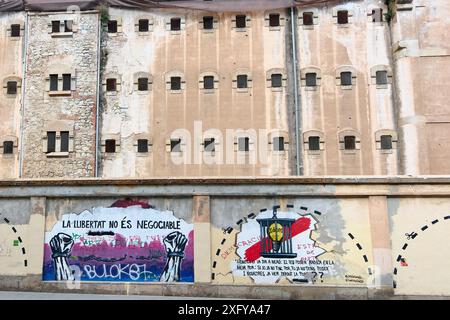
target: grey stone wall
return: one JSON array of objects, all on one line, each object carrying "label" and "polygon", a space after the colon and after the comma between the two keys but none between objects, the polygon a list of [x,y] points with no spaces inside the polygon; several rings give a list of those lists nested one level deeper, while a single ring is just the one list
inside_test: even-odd
[{"label": "grey stone wall", "polygon": [[[24,139],[24,163],[23,176],[28,178],[55,177],[94,177],[95,149],[95,132],[97,81],[98,13],[85,13],[80,14],[31,15],[29,20],[30,36],[27,52],[28,57],[27,66],[27,90],[25,100]],[[46,122],[56,120],[73,121],[73,150],[68,156],[56,157],[47,157],[43,146],[46,127]],[[55,65],[63,65],[76,72],[76,79],[72,87],[73,91],[70,96],[49,96],[47,86],[48,71]],[[72,36],[62,37],[51,37],[48,24],[52,20],[74,20],[77,29]]]}]

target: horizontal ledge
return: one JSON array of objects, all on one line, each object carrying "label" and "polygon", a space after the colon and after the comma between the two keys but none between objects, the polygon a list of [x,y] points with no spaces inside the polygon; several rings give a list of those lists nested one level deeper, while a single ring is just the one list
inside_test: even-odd
[{"label": "horizontal ledge", "polygon": [[163,185],[167,186],[180,185],[268,185],[272,184],[289,185],[340,185],[344,184],[351,185],[367,185],[382,184],[392,185],[439,184],[450,184],[450,176],[378,176],[335,176],[313,177],[300,177],[292,176],[290,177],[185,177],[181,178],[173,177],[163,177],[144,179],[81,178],[79,179],[70,177],[66,178],[44,179],[24,179],[0,180],[0,186],[90,186],[103,185],[126,186],[150,186]]}]

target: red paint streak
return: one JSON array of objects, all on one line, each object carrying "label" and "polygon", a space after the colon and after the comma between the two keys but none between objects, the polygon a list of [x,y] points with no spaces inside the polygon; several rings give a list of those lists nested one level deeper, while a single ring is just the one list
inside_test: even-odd
[{"label": "red paint streak", "polygon": [[119,200],[113,203],[111,207],[116,208],[127,208],[133,206],[140,206],[144,209],[149,209],[150,207],[150,205],[146,202],[141,201],[137,201],[127,198],[128,199],[120,200]]},{"label": "red paint streak", "polygon": [[[262,241],[268,241],[268,249],[271,250],[271,240],[270,242],[268,237],[262,239],[258,242],[254,244],[245,251],[245,255],[244,260],[248,262],[253,262],[260,258],[261,242]],[[311,221],[309,218],[303,217],[298,219],[297,219],[292,226],[292,234],[291,238],[292,238],[301,233],[309,229]]]}]

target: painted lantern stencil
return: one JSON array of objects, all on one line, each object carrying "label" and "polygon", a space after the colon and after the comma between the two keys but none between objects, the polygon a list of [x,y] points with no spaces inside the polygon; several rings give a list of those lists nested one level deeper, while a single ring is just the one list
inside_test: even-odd
[{"label": "painted lantern stencil", "polygon": [[234,276],[241,277],[251,277],[255,283],[276,283],[282,278],[286,278],[292,282],[307,282],[313,273],[322,275],[333,273],[333,265],[326,261],[321,261],[317,258],[327,251],[319,247],[311,237],[312,232],[316,227],[317,222],[311,214],[303,215],[293,212],[277,212],[277,207],[272,211],[261,212],[256,219],[250,219],[245,223],[241,225],[241,230],[236,237],[236,252],[240,259],[232,262],[231,268]]},{"label": "painted lantern stencil", "polygon": [[43,281],[55,280],[59,281],[70,280],[93,281],[154,282],[194,282],[193,262],[194,238],[193,226],[174,216],[173,212],[155,210],[145,203],[118,201],[111,208],[99,207],[84,211],[79,214],[72,213],[64,215],[45,236]]}]

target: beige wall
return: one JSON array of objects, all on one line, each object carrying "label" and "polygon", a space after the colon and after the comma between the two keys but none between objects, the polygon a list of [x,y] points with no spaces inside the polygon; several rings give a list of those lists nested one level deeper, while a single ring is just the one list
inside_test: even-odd
[{"label": "beige wall", "polygon": [[446,137],[450,134],[448,98],[447,94],[448,90],[450,59],[449,34],[441,31],[448,29],[450,22],[448,16],[450,12],[450,4],[444,0],[416,0],[409,4],[398,4],[396,16],[392,24],[392,37],[396,75],[398,122],[402,151],[401,155],[402,173],[407,174],[449,174],[450,168],[447,159],[449,155],[448,143]]},{"label": "beige wall", "polygon": [[[303,144],[304,175],[333,175],[337,174],[350,175],[397,175],[397,148],[385,153],[377,148],[376,133],[382,130],[388,130],[395,135],[395,122],[392,98],[392,85],[388,84],[385,88],[377,88],[372,77],[374,68],[381,66],[385,70],[391,70],[389,52],[389,27],[387,22],[372,22],[372,9],[381,8],[386,13],[387,9],[377,1],[367,0],[313,8],[299,9],[298,43],[302,85],[301,90],[301,117],[303,134],[307,135],[312,131],[322,134],[323,148],[320,152],[308,152],[307,144]],[[339,132],[350,129],[360,136],[360,149],[355,152],[347,152],[339,148]],[[340,68],[350,66],[356,73],[355,83],[350,90],[343,90],[336,82]],[[304,84],[304,74],[316,67],[322,80],[316,90],[307,90]],[[350,15],[349,24],[337,25],[336,13],[340,10],[348,10]],[[314,12],[314,26],[303,26],[303,12]],[[308,141],[305,135],[302,141]]]},{"label": "beige wall", "polygon": [[[17,95],[8,95],[6,89],[6,84],[9,79],[16,81],[20,84],[22,82],[23,72],[22,63],[23,65],[23,49],[24,29],[26,17],[24,13],[0,13],[0,82],[1,86],[0,99],[0,141],[1,145],[0,152],[0,179],[9,179],[18,177],[19,173],[19,151],[21,147],[19,144],[20,134],[21,117],[22,85],[18,86]],[[14,155],[3,155],[3,140],[14,141]],[[21,24],[21,36],[17,38],[10,37],[10,29],[12,24]]]},{"label": "beige wall", "polygon": [[[103,156],[102,177],[200,176],[261,175],[289,175],[287,151],[282,154],[272,153],[268,141],[262,141],[262,146],[269,149],[268,156],[263,155],[253,164],[237,164],[234,142],[231,137],[231,150],[226,152],[226,130],[252,129],[258,134],[261,128],[267,131],[263,138],[267,140],[272,130],[278,130],[288,137],[288,125],[286,99],[287,87],[276,93],[267,87],[266,72],[274,68],[286,69],[285,52],[286,25],[271,31],[266,24],[264,12],[246,13],[251,20],[250,25],[244,32],[236,31],[231,21],[234,16],[226,13],[215,16],[217,23],[213,32],[201,30],[199,22],[207,12],[181,10],[177,11],[154,10],[150,12],[109,9],[111,20],[120,17],[122,24],[122,33],[116,36],[108,36],[105,46],[109,54],[103,77],[113,73],[119,74],[121,81],[120,92],[113,96],[106,94],[101,133],[104,137],[113,134],[120,135],[120,154]],[[166,146],[172,133],[180,129],[189,131],[192,140],[185,146],[191,148],[191,153],[186,152],[186,165],[174,164]],[[223,151],[216,154],[215,159],[221,164],[199,165],[209,159],[203,159],[202,145],[203,139],[201,133],[212,129],[223,135],[223,139],[216,139]],[[148,72],[153,79],[150,93],[143,95],[133,90],[133,75],[137,72]],[[166,89],[166,74],[173,71],[184,73],[185,89],[180,93],[172,93]],[[214,72],[218,77],[218,88],[210,94],[199,88],[200,76],[206,72]],[[232,86],[233,77],[241,72],[250,73],[253,87],[246,92],[240,92]],[[132,143],[138,134],[148,135],[152,145],[150,153],[144,156],[137,154],[137,147]],[[153,20],[153,30],[146,35],[138,35],[134,27],[140,16]],[[170,17],[182,17],[185,25],[177,35],[165,29]],[[199,138],[194,142],[194,125],[197,120],[200,124]],[[258,143],[260,139],[257,135],[251,155],[258,156]],[[285,24],[286,10],[273,11],[280,13]],[[290,151],[294,149],[294,141],[287,140]],[[236,159],[225,165],[227,156]]]},{"label": "beige wall", "polygon": [[[178,218],[194,224],[195,240],[194,268],[196,285],[204,285],[207,291],[226,287],[222,293],[214,292],[212,296],[238,296],[267,297],[280,294],[283,299],[299,291],[306,293],[322,288],[324,297],[329,297],[336,288],[355,290],[369,290],[385,298],[409,295],[450,296],[450,290],[447,272],[449,265],[448,245],[443,240],[449,232],[450,186],[447,179],[363,179],[357,184],[345,179],[287,179],[277,179],[277,183],[267,179],[229,180],[202,179],[187,185],[183,180],[175,179],[163,183],[158,180],[108,180],[100,185],[88,180],[79,180],[71,182],[39,181],[27,181],[11,184],[3,183],[0,198],[0,288],[24,288],[31,285],[34,290],[45,288],[54,291],[70,289],[66,283],[42,282],[42,273],[44,235],[66,214],[83,212],[94,208],[109,207],[117,200],[127,197],[149,203],[158,210],[170,210]],[[289,212],[299,218],[308,218],[315,225],[303,234],[299,246],[293,249],[299,258],[308,255],[307,251],[315,250],[314,264],[294,264],[308,282],[293,281],[289,276],[266,281],[262,278],[239,274],[236,267],[242,257],[239,252],[245,241],[258,241],[259,226],[255,235],[248,238],[250,225],[267,214],[272,215],[272,208],[278,205],[278,215]],[[87,292],[131,290],[136,293],[152,292],[164,284],[153,283],[141,284],[119,282],[81,283],[81,289]],[[200,294],[197,288],[187,291],[183,283],[171,284],[172,290],[178,294]],[[281,259],[275,263],[285,268],[293,264]]]}]

